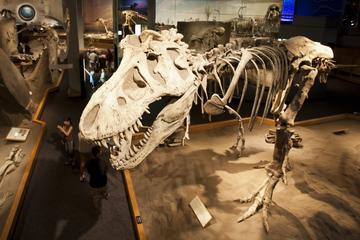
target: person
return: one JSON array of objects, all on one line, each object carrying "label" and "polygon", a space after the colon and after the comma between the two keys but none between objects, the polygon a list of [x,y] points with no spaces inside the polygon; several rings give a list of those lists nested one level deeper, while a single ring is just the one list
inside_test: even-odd
[{"label": "person", "polygon": [[86,141],[86,140],[80,131],[78,134],[78,148],[79,156],[80,178],[80,182],[84,182],[86,180],[86,176],[87,176],[85,167],[86,165],[87,160],[91,158],[91,150],[94,145],[94,144],[89,141]]},{"label": "person", "polygon": [[64,145],[65,149],[66,154],[67,152],[68,159],[66,159],[65,164],[66,165],[73,164],[71,165],[75,166],[74,155],[74,150],[73,131],[73,127],[72,122],[70,117],[67,117],[64,121],[62,126],[60,125],[57,126],[58,130],[59,130],[62,137],[62,141]]},{"label": "person", "polygon": [[107,63],[108,72],[112,72],[111,71],[113,67],[113,65],[114,59],[112,51],[109,49],[107,49],[106,57]]},{"label": "person", "polygon": [[105,81],[106,73],[105,75],[105,70],[103,69],[101,69],[100,79],[101,83],[104,83]]},{"label": "person", "polygon": [[95,72],[92,70],[89,72],[85,67],[84,70],[89,76],[89,81],[92,87],[93,90],[95,87],[95,81],[94,76]]},{"label": "person", "polygon": [[108,199],[107,184],[107,167],[104,162],[100,157],[101,149],[99,146],[93,146],[92,149],[93,158],[89,160],[86,164],[86,169],[89,175],[89,184],[92,190],[92,194],[94,203],[96,208],[100,208],[101,199]]},{"label": "person", "polygon": [[92,70],[95,70],[98,66],[97,67],[98,63],[98,54],[94,51],[92,51],[88,53],[89,64],[89,68]]}]

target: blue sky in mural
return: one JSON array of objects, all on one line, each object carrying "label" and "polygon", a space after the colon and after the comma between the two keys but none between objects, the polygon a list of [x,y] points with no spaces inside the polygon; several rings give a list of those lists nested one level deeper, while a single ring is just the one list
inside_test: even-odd
[{"label": "blue sky in mural", "polygon": [[148,2],[147,0],[119,0],[119,8],[122,9],[129,9],[130,7],[131,6],[136,3],[137,4],[136,9],[141,13],[146,15],[147,10],[147,6]]},{"label": "blue sky in mural", "polygon": [[260,17],[264,16],[269,5],[275,3],[281,7],[282,3],[282,0],[247,0],[243,1],[239,0],[156,0],[156,21],[161,23],[172,24],[176,24],[177,21],[191,21],[195,20],[206,21],[205,7],[209,6],[211,12],[210,15],[209,20],[225,21],[229,21],[234,18],[238,17],[238,13],[241,6],[242,8],[241,12],[245,17],[248,16]]}]

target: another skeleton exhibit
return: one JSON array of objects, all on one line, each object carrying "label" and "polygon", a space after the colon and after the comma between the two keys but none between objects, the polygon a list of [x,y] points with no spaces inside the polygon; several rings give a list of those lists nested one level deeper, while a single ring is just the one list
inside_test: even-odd
[{"label": "another skeleton exhibit", "polygon": [[[31,119],[31,115],[35,110],[37,105],[43,96],[46,89],[51,86],[57,83],[61,69],[59,69],[58,60],[60,49],[60,40],[57,31],[52,27],[61,25],[61,22],[53,20],[49,17],[37,18],[38,12],[32,5],[20,4],[17,14],[8,9],[4,9],[0,18],[0,31],[7,34],[1,34],[0,41],[0,53],[1,57],[0,72],[1,93],[0,98],[3,106],[0,110],[0,122],[5,125],[18,126],[22,121]],[[29,17],[23,17],[22,14],[29,15]]]},{"label": "another skeleton exhibit", "polygon": [[[14,146],[8,156],[5,158],[5,162],[0,166],[0,191],[3,184],[5,181],[6,176],[12,172],[18,167],[25,155],[23,151],[19,146]],[[13,194],[14,193],[6,192],[0,192],[0,208],[2,207],[9,196]]]},{"label": "another skeleton exhibit", "polygon": [[128,34],[135,34],[135,25],[138,24],[139,24],[139,20],[147,22],[148,20],[146,16],[136,11],[132,10],[123,10],[121,13],[123,21],[121,24],[122,26],[122,31],[124,36],[126,36]]},{"label": "another skeleton exhibit", "polygon": [[[336,66],[332,63],[333,53],[331,48],[301,36],[288,39],[273,46],[264,46],[236,49],[230,44],[203,54],[193,55],[187,45],[181,41],[182,37],[174,28],[160,33],[149,30],[143,32],[139,37],[132,35],[127,36],[121,43],[124,54],[123,61],[112,77],[94,93],[82,114],[79,127],[85,138],[109,149],[111,165],[118,170],[134,168],[139,164],[161,143],[179,128],[188,117],[192,105],[200,100],[205,112],[211,115],[218,115],[227,111],[238,119],[239,123],[237,140],[233,147],[241,155],[245,147],[244,127],[239,111],[248,85],[256,84],[256,92],[251,113],[250,130],[254,127],[255,119],[258,114],[261,101],[265,96],[266,102],[262,116],[266,117],[270,111],[274,117],[276,125],[274,153],[273,159],[265,168],[268,178],[249,198],[241,199],[240,202],[253,202],[249,209],[239,217],[238,222],[242,222],[262,209],[264,226],[268,231],[268,211],[276,184],[282,179],[286,184],[286,174],[289,169],[289,152],[293,145],[292,137],[294,133],[291,128],[316,78],[325,83],[328,72]],[[173,99],[158,115],[139,142],[133,142],[133,137],[142,127],[142,114],[149,112],[149,105],[165,96],[171,96]],[[245,81],[238,110],[232,109],[229,105],[239,80]],[[300,76],[302,80],[294,97],[287,106],[285,101],[291,88],[295,76]],[[211,80],[217,81],[222,92],[213,94],[207,102],[207,83]],[[227,89],[222,89],[222,72],[227,67],[233,76]],[[184,137],[188,139],[188,125]]]}]

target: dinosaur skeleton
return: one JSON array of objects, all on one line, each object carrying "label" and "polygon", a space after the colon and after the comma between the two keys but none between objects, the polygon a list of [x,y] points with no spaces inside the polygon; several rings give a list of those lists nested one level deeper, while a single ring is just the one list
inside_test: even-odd
[{"label": "dinosaur skeleton", "polygon": [[114,33],[108,29],[107,25],[106,25],[109,20],[106,20],[102,18],[97,18],[96,21],[102,24],[106,32],[106,34],[108,38],[112,38],[114,37]]},{"label": "dinosaur skeleton", "polygon": [[137,24],[134,19],[134,18],[138,18],[144,20],[144,21],[148,21],[147,17],[146,16],[139,13],[133,10],[126,10],[122,11],[122,13],[123,16],[125,21],[124,22],[122,25],[123,34],[125,35],[125,29],[129,29],[127,30],[132,34],[134,34],[134,32],[132,28],[133,25]]},{"label": "dinosaur skeleton", "polygon": [[[160,33],[149,30],[143,32],[139,37],[129,34],[120,44],[124,51],[123,61],[113,76],[94,93],[82,114],[79,127],[82,134],[88,139],[110,150],[110,160],[113,167],[118,170],[133,168],[142,162],[147,155],[183,124],[189,113],[193,103],[200,101],[204,111],[211,115],[221,114],[226,110],[239,120],[239,132],[234,148],[242,152],[245,144],[244,128],[239,111],[249,84],[255,84],[256,90],[249,126],[252,130],[262,100],[267,89],[265,108],[262,116],[266,117],[269,111],[274,115],[276,122],[276,133],[273,160],[265,167],[268,177],[255,193],[239,202],[253,202],[249,209],[237,220],[241,222],[253,215],[262,208],[264,225],[268,231],[268,211],[274,188],[280,179],[286,180],[286,174],[288,166],[288,154],[292,146],[293,131],[288,128],[294,125],[294,120],[317,76],[322,82],[326,82],[326,74],[335,66],[332,62],[333,53],[330,48],[303,37],[295,37],[281,43],[277,46],[263,46],[237,50],[230,44],[216,48],[204,54],[192,55],[187,45],[181,41],[182,35],[171,29]],[[151,127],[146,131],[143,138],[138,143],[132,140],[133,135],[142,127],[142,115],[149,112],[149,105],[165,96],[170,96],[173,100],[159,113]],[[300,74],[303,80],[293,100],[286,106],[285,101],[296,74]],[[228,106],[240,79],[245,82],[237,110]],[[205,103],[207,84],[212,79],[220,85],[222,96],[215,94]],[[231,81],[225,93],[220,80],[229,70],[232,75]],[[185,134],[187,138],[188,130]]]},{"label": "dinosaur skeleton", "polygon": [[[19,146],[14,146],[8,156],[5,158],[5,162],[0,166],[0,189],[5,181],[5,177],[16,169],[20,164],[25,155],[23,151]],[[0,198],[0,207],[4,206],[3,205],[11,194],[12,193],[6,192]]]}]

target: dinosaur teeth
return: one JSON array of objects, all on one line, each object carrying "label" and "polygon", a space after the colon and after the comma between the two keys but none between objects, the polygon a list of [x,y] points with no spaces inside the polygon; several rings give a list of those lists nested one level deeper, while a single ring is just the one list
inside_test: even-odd
[{"label": "dinosaur teeth", "polygon": [[129,151],[130,152],[130,156],[133,156],[135,153],[131,147]]},{"label": "dinosaur teeth", "polygon": [[135,125],[134,123],[133,128],[135,131],[136,132],[140,131],[139,130],[136,124]]},{"label": "dinosaur teeth", "polygon": [[136,154],[139,150],[135,145],[133,145],[133,149]]},{"label": "dinosaur teeth", "polygon": [[128,151],[125,155],[125,158],[128,159],[130,158],[130,155]]},{"label": "dinosaur teeth", "polygon": [[124,134],[125,133],[121,132],[120,135],[120,136],[123,140],[124,137]]},{"label": "dinosaur teeth", "polygon": [[137,124],[140,128],[144,126],[142,124],[139,118],[136,123],[137,123]]},{"label": "dinosaur teeth", "polygon": [[150,132],[148,130],[145,134],[145,137],[150,137]]},{"label": "dinosaur teeth", "polygon": [[116,146],[120,147],[120,141],[119,137],[121,136],[118,135],[114,135],[113,138],[113,140]]},{"label": "dinosaur teeth", "polygon": [[142,139],[140,142],[141,147],[142,146],[146,144],[146,140]]},{"label": "dinosaur teeth", "polygon": [[148,108],[149,107],[145,108],[145,112],[149,114],[150,114],[150,112]]},{"label": "dinosaur teeth", "polygon": [[108,148],[108,145],[105,139],[103,139],[102,138],[101,143],[105,148]]},{"label": "dinosaur teeth", "polygon": [[130,126],[129,131],[133,134],[135,134],[135,132],[133,128],[131,127]]}]

